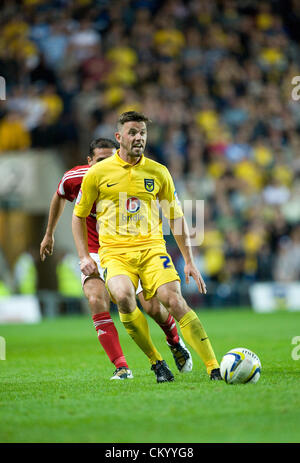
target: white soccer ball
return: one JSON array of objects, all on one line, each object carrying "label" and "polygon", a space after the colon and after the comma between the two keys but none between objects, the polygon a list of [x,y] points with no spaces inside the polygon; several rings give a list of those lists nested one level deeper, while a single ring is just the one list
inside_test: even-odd
[{"label": "white soccer ball", "polygon": [[220,368],[220,372],[222,377],[226,383],[230,384],[253,383],[257,383],[260,377],[261,367],[261,363],[259,357],[254,353],[248,349],[239,347],[231,350],[224,355],[221,361]]}]

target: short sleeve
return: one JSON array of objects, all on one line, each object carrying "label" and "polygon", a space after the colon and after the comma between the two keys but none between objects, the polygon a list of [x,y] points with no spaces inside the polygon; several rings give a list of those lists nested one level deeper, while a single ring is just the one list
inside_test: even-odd
[{"label": "short sleeve", "polygon": [[77,197],[76,202],[74,209],[74,214],[79,217],[86,217],[89,215],[93,205],[97,198],[99,193],[97,185],[96,178],[91,169],[84,175],[83,179],[79,193]]},{"label": "short sleeve", "polygon": [[59,183],[56,193],[62,198],[66,199],[71,202],[73,202],[76,197],[76,195],[74,191],[72,181],[64,176]]},{"label": "short sleeve", "polygon": [[158,194],[159,201],[163,213],[166,218],[171,219],[175,219],[179,218],[183,216],[183,212],[176,192],[174,183],[172,178],[167,168],[164,167],[162,178],[162,183],[161,188]]}]

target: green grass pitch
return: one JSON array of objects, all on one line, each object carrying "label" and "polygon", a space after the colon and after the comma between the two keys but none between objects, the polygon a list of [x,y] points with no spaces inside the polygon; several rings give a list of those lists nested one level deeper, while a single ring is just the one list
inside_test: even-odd
[{"label": "green grass pitch", "polygon": [[300,313],[287,313],[259,314],[245,310],[230,310],[198,311],[199,316],[209,335],[219,361],[225,352],[234,347],[247,347],[259,355],[262,363],[262,374],[258,384],[234,385],[210,381],[199,358],[193,353],[194,367],[193,372],[183,375],[177,372],[172,356],[165,343],[164,333],[149,319],[153,339],[175,375],[174,383],[157,384],[147,359],[128,336],[117,316],[115,319],[124,351],[135,378],[125,381],[109,381],[113,368],[100,346],[90,318],[86,316],[66,317],[43,321],[36,325],[0,326],[0,335],[6,339],[6,361],[0,361],[0,442],[71,442],[142,443],[259,442],[300,442],[300,361],[292,360],[292,338],[300,335]]}]

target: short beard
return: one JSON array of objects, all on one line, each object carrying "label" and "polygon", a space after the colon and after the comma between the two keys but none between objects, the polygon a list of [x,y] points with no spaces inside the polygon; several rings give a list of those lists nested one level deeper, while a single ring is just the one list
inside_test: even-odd
[{"label": "short beard", "polygon": [[128,149],[127,146],[122,143],[120,143],[120,146],[126,150],[128,156],[136,158],[136,157],[140,157],[142,154],[142,152],[139,154],[134,153],[132,150],[133,149]]},{"label": "short beard", "polygon": [[137,154],[132,151],[128,152],[128,155],[132,157],[140,157],[141,156],[143,151],[141,150],[142,151],[138,154]]}]

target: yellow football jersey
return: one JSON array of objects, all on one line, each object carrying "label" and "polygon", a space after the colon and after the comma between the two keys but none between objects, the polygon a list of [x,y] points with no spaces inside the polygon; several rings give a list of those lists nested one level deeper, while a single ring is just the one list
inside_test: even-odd
[{"label": "yellow football jersey", "polygon": [[117,151],[114,155],[96,164],[90,168],[84,177],[74,210],[74,214],[79,217],[85,217],[89,215],[94,202],[96,201],[97,221],[101,253],[126,252],[130,249],[140,250],[155,246],[165,245],[162,229],[162,221],[159,215],[159,203],[166,218],[175,219],[183,216],[182,208],[179,203],[172,178],[167,168],[161,164],[148,158],[143,155],[138,163],[133,166],[120,158]]}]

